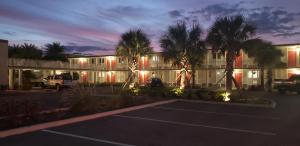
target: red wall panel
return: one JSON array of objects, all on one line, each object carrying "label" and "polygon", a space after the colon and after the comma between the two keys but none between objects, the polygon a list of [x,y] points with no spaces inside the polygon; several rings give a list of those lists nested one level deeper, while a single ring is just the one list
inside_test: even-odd
[{"label": "red wall panel", "polygon": [[241,68],[243,64],[242,59],[243,61],[243,57],[242,52],[237,58],[236,56],[235,63],[235,67],[240,68]]},{"label": "red wall panel", "polygon": [[288,51],[288,67],[295,67],[296,65],[296,51]]},{"label": "red wall panel", "polygon": [[242,87],[242,80],[243,74],[241,72],[235,73],[234,79],[235,78],[239,86]]}]

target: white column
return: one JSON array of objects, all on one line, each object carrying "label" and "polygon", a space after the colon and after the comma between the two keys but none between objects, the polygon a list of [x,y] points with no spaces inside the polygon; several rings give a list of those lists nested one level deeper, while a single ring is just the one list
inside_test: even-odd
[{"label": "white column", "polygon": [[20,89],[23,85],[23,80],[22,75],[23,77],[22,73],[22,69],[19,69],[18,72],[18,85]]},{"label": "white column", "polygon": [[79,82],[82,83],[83,82],[82,77],[82,71],[79,71]]},{"label": "white column", "polygon": [[14,70],[13,69],[9,69],[9,88],[10,90],[14,89],[14,79],[13,72]]}]

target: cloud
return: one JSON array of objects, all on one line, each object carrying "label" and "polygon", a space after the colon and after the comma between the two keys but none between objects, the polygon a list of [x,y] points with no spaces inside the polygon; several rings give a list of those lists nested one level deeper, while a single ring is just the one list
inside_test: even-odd
[{"label": "cloud", "polygon": [[278,37],[287,37],[300,36],[300,32],[293,32],[289,33],[281,33],[273,35],[273,36]]},{"label": "cloud", "polygon": [[203,18],[207,21],[214,21],[216,18],[226,16],[242,15],[245,16],[247,21],[256,25],[258,34],[262,34],[265,33],[270,34],[274,36],[287,36],[290,34],[297,35],[297,25],[295,25],[295,21],[298,16],[300,16],[300,13],[290,12],[279,7],[266,7],[248,8],[243,5],[247,2],[244,2],[243,1],[236,4],[221,3],[210,5],[201,9],[195,10],[189,12],[192,16],[189,17],[195,17],[195,15],[198,17]]},{"label": "cloud", "polygon": [[106,47],[113,47],[112,43],[117,42],[119,35],[113,32],[104,29],[98,28],[92,28],[78,24],[57,19],[50,17],[46,17],[41,14],[35,14],[24,12],[20,10],[7,8],[0,8],[0,19],[7,20],[3,22],[12,23],[19,27],[26,28],[29,32],[32,31],[31,33],[38,34],[41,36],[50,36],[50,38],[54,38],[59,41],[64,40],[73,41],[79,44],[88,44]]},{"label": "cloud", "polygon": [[108,49],[95,46],[65,46],[65,51],[71,53],[77,52],[80,53],[90,52],[99,51],[112,51],[112,49]]},{"label": "cloud", "polygon": [[183,16],[182,12],[183,13],[185,12],[182,10],[171,10],[173,11],[169,11],[168,13],[171,18],[175,18],[182,17]]},{"label": "cloud", "polygon": [[16,32],[8,31],[4,31],[1,33],[11,36],[15,36],[16,34]]},{"label": "cloud", "polygon": [[134,17],[135,16],[140,16],[141,12],[144,12],[145,10],[146,9],[141,7],[125,6],[116,6],[111,8],[110,8],[106,10],[107,12],[116,14],[122,16]]}]

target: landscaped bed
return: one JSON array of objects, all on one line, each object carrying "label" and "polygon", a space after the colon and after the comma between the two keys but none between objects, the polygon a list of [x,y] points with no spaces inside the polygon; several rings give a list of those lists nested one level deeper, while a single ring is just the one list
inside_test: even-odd
[{"label": "landscaped bed", "polygon": [[[49,112],[45,111],[40,102],[34,99],[30,100],[29,98],[17,99],[8,99],[4,101],[0,102],[0,130],[10,129],[13,128],[30,125],[51,121],[59,120],[78,116],[82,115],[86,115],[108,111],[133,106],[151,103],[168,99],[163,97],[157,96],[146,96],[138,95],[132,90],[125,90],[117,92],[113,94],[103,94],[95,93],[93,87],[89,86],[77,86],[72,89],[67,91],[63,91],[61,100],[57,101],[64,110],[53,110]],[[109,89],[108,87],[104,87],[102,88]],[[56,109],[59,107],[55,107]]]},{"label": "landscaped bed", "polygon": [[[0,104],[0,126],[0,130],[2,130],[51,121],[59,120],[79,116],[103,112],[132,106],[145,104],[170,99],[181,99],[193,101],[200,101],[231,104],[229,103],[238,103],[250,105],[261,105],[267,107],[271,107],[274,103],[271,99],[256,97],[251,97],[244,92],[239,93],[236,91],[230,93],[223,90],[215,90],[203,88],[182,90],[178,88],[166,87],[139,87],[123,90],[111,90],[111,93],[106,90],[112,89],[108,86],[98,87],[96,89],[92,86],[77,86],[69,91],[62,91],[62,97],[58,102],[63,110],[50,110],[50,112],[40,112],[44,110],[40,103],[33,100],[15,100],[17,99],[2,101]],[[101,95],[101,90],[104,91]]]}]

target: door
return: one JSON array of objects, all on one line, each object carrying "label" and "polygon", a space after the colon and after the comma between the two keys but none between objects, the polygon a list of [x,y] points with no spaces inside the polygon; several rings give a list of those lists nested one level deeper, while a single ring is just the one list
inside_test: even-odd
[{"label": "door", "polygon": [[234,74],[235,80],[236,80],[238,85],[240,86],[238,87],[242,87],[242,76],[243,78],[242,72],[238,72]]},{"label": "door", "polygon": [[296,51],[288,51],[288,67],[295,67],[296,65]]}]

